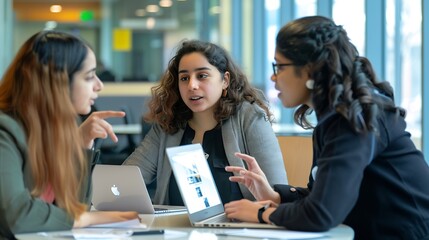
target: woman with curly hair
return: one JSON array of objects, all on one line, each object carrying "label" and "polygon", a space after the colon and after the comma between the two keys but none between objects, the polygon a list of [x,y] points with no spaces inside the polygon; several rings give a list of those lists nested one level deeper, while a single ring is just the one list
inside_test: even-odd
[{"label": "woman with curly hair", "polygon": [[69,34],[57,31],[43,31],[33,35],[23,45],[1,79],[0,87],[0,237],[13,238],[13,234],[29,232],[69,230],[74,227],[83,227],[95,224],[113,222],[137,218],[137,212],[90,212],[91,198],[91,171],[95,161],[91,148],[95,138],[104,138],[110,135],[113,140],[118,141],[110,126],[104,119],[110,117],[124,117],[124,112],[107,111],[97,112],[90,115],[86,121],[78,126],[78,114],[88,114],[103,85],[95,74],[96,62],[94,53],[83,41]]},{"label": "woman with curly hair", "polygon": [[139,146],[127,159],[124,163],[139,166],[146,183],[156,182],[157,187],[153,199],[154,204],[184,205],[164,149],[168,147],[197,143],[201,143],[212,172],[223,203],[243,198],[254,199],[252,195],[246,188],[230,182],[229,178],[232,174],[225,171],[225,166],[246,166],[242,160],[233,155],[236,151],[243,152],[256,156],[264,160],[259,163],[262,169],[268,173],[268,183],[273,184],[287,181],[285,167],[277,167],[283,164],[281,152],[278,142],[271,125],[272,116],[262,93],[251,86],[245,75],[232,60],[227,51],[215,44],[197,40],[183,41],[170,63],[159,84],[152,89],[152,99],[148,106],[150,110],[145,119],[153,124],[152,128]]},{"label": "woman with curly hair", "polygon": [[299,107],[295,113],[295,122],[305,128],[312,128],[311,123],[306,118],[313,110],[318,120],[313,133],[313,163],[307,188],[298,188],[287,185],[275,185],[273,190],[268,184],[263,170],[257,164],[261,159],[244,154],[236,154],[248,163],[248,170],[238,167],[227,167],[227,171],[236,172],[241,175],[231,178],[232,181],[241,183],[249,188],[259,202],[237,201],[224,205],[228,217],[246,221],[274,223],[292,230],[313,231],[325,231],[341,223],[351,226],[355,232],[355,239],[429,239],[429,168],[421,152],[417,150],[406,130],[405,110],[394,105],[393,92],[388,82],[378,81],[369,60],[359,55],[355,47],[350,41],[345,30],[330,19],[318,15],[295,20],[282,27],[277,36],[272,80],[279,91],[279,97],[285,107]]}]

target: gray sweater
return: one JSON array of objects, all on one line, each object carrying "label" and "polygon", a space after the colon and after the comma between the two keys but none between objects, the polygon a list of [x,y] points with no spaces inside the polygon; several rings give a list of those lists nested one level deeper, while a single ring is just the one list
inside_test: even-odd
[{"label": "gray sweater", "polygon": [[[254,157],[267,177],[271,185],[288,183],[280,148],[276,137],[264,111],[256,104],[252,104],[246,101],[241,104],[237,113],[224,122],[221,127],[223,142],[227,158],[229,165],[238,166],[245,166],[242,160],[234,156],[235,151],[248,154]],[[162,130],[158,124],[155,123],[144,139],[131,155],[125,160],[124,164],[139,166],[146,183],[151,183],[156,177],[157,187],[153,200],[153,204],[169,204],[169,199],[168,192],[172,170],[165,152],[166,147],[179,146],[185,129],[180,129],[176,134],[168,134]],[[240,188],[244,198],[254,200],[254,198],[247,188],[240,184]]]}]

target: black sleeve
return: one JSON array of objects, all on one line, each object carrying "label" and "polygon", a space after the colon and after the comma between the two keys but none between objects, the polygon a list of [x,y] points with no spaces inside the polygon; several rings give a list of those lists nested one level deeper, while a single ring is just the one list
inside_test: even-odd
[{"label": "black sleeve", "polygon": [[294,187],[290,185],[286,185],[278,184],[274,186],[274,191],[278,192],[280,195],[281,199],[281,203],[293,202],[294,201],[302,199],[308,195],[309,193],[309,189],[300,187]]},{"label": "black sleeve", "polygon": [[[314,159],[317,163],[314,179],[311,189],[307,196],[298,191],[297,197],[290,193],[290,187],[277,188],[282,197],[282,202],[274,212],[270,215],[270,221],[277,225],[285,227],[292,230],[309,231],[325,231],[343,222],[355,204],[358,198],[360,186],[363,178],[364,171],[371,161],[372,155],[371,134],[356,134],[346,120],[341,117],[333,119],[321,126],[316,127],[314,134],[316,141],[312,144],[315,144]],[[288,202],[289,199],[296,199],[292,202]]]}]

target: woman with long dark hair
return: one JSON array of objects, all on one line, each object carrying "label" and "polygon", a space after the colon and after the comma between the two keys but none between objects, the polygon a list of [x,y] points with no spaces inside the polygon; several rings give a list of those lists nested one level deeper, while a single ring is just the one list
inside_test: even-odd
[{"label": "woman with long dark hair", "polygon": [[[228,171],[237,172],[240,176],[231,177],[232,181],[241,183],[247,186],[257,199],[264,202],[237,201],[225,205],[225,211],[230,218],[271,223],[293,230],[314,231],[325,231],[341,223],[351,226],[355,230],[355,239],[429,239],[429,168],[421,152],[417,150],[406,130],[405,110],[394,105],[393,92],[388,82],[378,81],[369,60],[359,55],[355,47],[350,41],[345,30],[330,19],[318,16],[297,19],[284,26],[277,35],[272,80],[279,91],[279,97],[285,107],[299,107],[295,113],[295,122],[305,128],[312,128],[311,122],[307,120],[308,113],[314,112],[317,118],[317,124],[314,128],[313,137],[313,164],[307,188],[298,188],[287,185],[276,185],[273,190],[267,183],[265,175],[253,157],[237,152],[237,156],[245,160],[249,166],[248,170],[237,167],[227,167]],[[270,205],[261,206],[262,202]]]}]

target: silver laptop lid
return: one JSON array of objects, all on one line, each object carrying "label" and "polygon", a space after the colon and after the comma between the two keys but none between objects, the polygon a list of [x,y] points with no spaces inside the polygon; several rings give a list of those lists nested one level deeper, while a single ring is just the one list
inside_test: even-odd
[{"label": "silver laptop lid", "polygon": [[97,164],[94,168],[92,176],[93,188],[93,193],[92,202],[95,209],[105,211],[136,211],[140,213],[151,214],[155,212],[143,178],[141,174],[140,170],[137,166],[125,165],[111,165]]},{"label": "silver laptop lid", "polygon": [[190,220],[192,224],[217,215],[224,213],[224,208],[211,172],[202,148],[200,144],[189,144],[191,145],[186,145],[168,148],[166,150],[174,175],[183,200],[188,210]]}]

